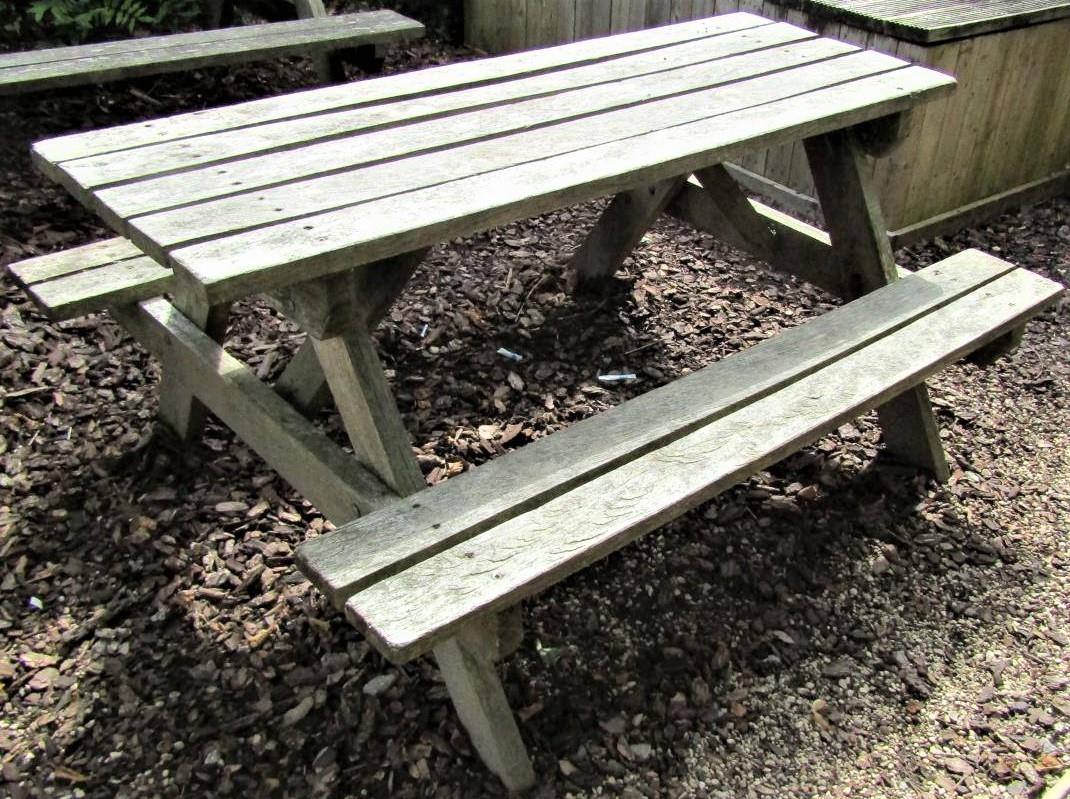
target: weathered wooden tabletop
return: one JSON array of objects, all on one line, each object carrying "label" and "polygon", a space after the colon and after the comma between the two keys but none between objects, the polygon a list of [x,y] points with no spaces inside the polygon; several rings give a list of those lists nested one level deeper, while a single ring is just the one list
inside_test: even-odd
[{"label": "weathered wooden tabletop", "polygon": [[186,279],[209,304],[312,279],[541,212],[694,171],[750,149],[835,130],[900,111],[953,86],[951,77],[744,12],[553,48],[445,66],[38,142],[34,149],[36,163],[142,249]]}]

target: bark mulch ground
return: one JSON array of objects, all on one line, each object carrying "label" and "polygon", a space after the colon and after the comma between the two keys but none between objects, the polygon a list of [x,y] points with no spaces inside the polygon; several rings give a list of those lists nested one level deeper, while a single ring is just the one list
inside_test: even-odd
[{"label": "bark mulch ground", "polygon": [[[1066,543],[1070,520],[1068,305],[1065,301],[1030,324],[1020,350],[986,370],[959,364],[932,381],[932,395],[955,475],[944,486],[886,460],[872,413],[526,604],[526,642],[502,669],[543,782],[535,796],[1035,796],[1059,777],[1070,759],[1070,627]],[[341,796],[498,796],[503,791],[474,757],[431,660],[391,667],[294,570],[296,543],[330,529],[320,515],[227,430],[213,423],[200,446],[179,450],[154,428],[159,365],[105,315],[49,324],[5,276],[0,314],[0,558],[0,790],[13,797]],[[379,331],[381,350],[428,482],[433,484],[829,309],[830,298],[670,221],[657,225],[604,295],[578,297],[566,292],[566,260],[599,209],[591,203],[437,247]],[[87,212],[31,170],[28,142],[53,134],[230,102],[311,85],[305,65],[225,69],[17,99],[0,110],[0,264],[108,235]],[[1062,197],[897,254],[904,265],[920,266],[968,246],[979,246],[1067,284],[1070,201]],[[301,334],[259,303],[241,305],[227,343],[267,379],[277,376]],[[389,68],[407,68],[458,56],[433,44],[393,54]],[[597,374],[635,372],[635,382],[605,385]],[[326,411],[319,421],[341,441],[338,418]],[[497,355],[499,346],[525,355],[519,364]]]}]

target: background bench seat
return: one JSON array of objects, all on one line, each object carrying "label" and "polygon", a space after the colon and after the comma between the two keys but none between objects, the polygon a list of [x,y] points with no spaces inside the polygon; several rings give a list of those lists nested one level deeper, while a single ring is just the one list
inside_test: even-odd
[{"label": "background bench seat", "polygon": [[97,83],[112,80],[294,55],[309,55],[342,49],[409,39],[424,35],[424,25],[393,11],[382,10],[334,16],[328,16],[77,46],[17,52],[0,55],[0,95]]}]

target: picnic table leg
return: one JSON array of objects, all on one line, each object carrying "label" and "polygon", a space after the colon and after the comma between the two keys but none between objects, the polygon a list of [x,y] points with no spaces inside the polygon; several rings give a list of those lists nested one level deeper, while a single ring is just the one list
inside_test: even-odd
[{"label": "picnic table leg", "polygon": [[650,186],[623,192],[615,196],[572,259],[569,280],[571,288],[592,284],[610,277],[638,244],[644,235],[685,183],[688,176],[684,175],[659,182]]},{"label": "picnic table leg", "polygon": [[[314,68],[320,80],[325,83],[343,82],[345,77],[341,62],[334,54],[328,53],[312,55]],[[299,19],[329,16],[322,0],[293,0]]]},{"label": "picnic table leg", "polygon": [[535,784],[535,775],[494,663],[499,651],[499,638],[495,620],[477,619],[464,627],[454,636],[434,648],[434,655],[458,715],[478,752],[490,770],[497,774],[509,790],[520,791]]},{"label": "picnic table leg", "polygon": [[[898,279],[891,246],[875,192],[870,184],[867,163],[853,131],[842,130],[805,139],[806,152],[833,248],[833,258],[845,277],[846,299],[852,299]],[[938,480],[947,481],[950,473],[926,387],[923,383],[894,397],[877,410],[887,450],[908,462],[931,471]]]},{"label": "picnic table leg", "polygon": [[312,342],[349,437],[359,459],[400,495],[407,495],[423,489],[426,485],[413,454],[408,434],[399,415],[370,334],[364,327],[357,327],[341,335],[325,339],[312,338]]},{"label": "picnic table leg", "polygon": [[[179,362],[164,356],[162,364],[162,376],[159,394],[159,419],[172,430],[181,441],[189,443],[197,439],[203,431],[207,413],[205,406],[193,396]],[[226,331],[230,308],[230,302],[211,306],[179,284],[174,288],[172,304],[195,325],[218,343],[222,342]]]},{"label": "picnic table leg", "polygon": [[295,407],[307,416],[311,415],[327,404],[331,397],[328,385],[311,340],[307,338],[302,343],[285,369],[276,381],[275,390]]},{"label": "picnic table leg", "polygon": [[387,312],[428,250],[420,249],[269,295],[276,306],[308,332],[308,340],[279,380],[281,393],[293,386],[302,385],[300,398],[315,398],[326,381],[359,459],[399,494],[406,495],[426,487],[377,354],[371,331]]}]

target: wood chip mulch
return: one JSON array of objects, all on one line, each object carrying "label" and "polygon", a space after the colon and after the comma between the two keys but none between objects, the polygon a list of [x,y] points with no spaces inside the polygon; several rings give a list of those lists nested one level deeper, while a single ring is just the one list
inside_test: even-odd
[{"label": "wood chip mulch", "polygon": [[[535,796],[1037,796],[1067,770],[1070,753],[1070,610],[1066,537],[1070,526],[1070,305],[1065,299],[1030,325],[1021,349],[988,369],[956,364],[930,384],[954,474],[946,486],[886,460],[872,413],[526,604],[526,641],[502,669],[543,783]],[[176,449],[154,426],[159,366],[106,315],[49,324],[5,276],[0,311],[0,764],[0,793],[14,797],[348,796],[501,796],[502,790],[475,757],[430,659],[393,668],[294,570],[293,548],[331,526],[238,439],[214,422],[200,446]],[[428,483],[436,483],[830,309],[830,298],[668,220],[653,228],[607,293],[576,297],[566,291],[566,261],[600,207],[590,203],[437,247],[379,331],[381,351]],[[29,167],[27,144],[42,137],[308,86],[308,68],[297,64],[220,71],[21,98],[0,109],[0,264],[109,235],[92,217]],[[973,245],[1070,284],[1070,201],[1065,196],[899,253],[903,265],[918,266]],[[267,380],[276,377],[301,339],[295,327],[255,301],[241,306],[227,343]],[[446,60],[457,54],[424,43],[392,56],[392,69]],[[342,441],[337,416],[325,411],[318,420]],[[635,381],[606,383],[605,373],[635,373]]]}]

